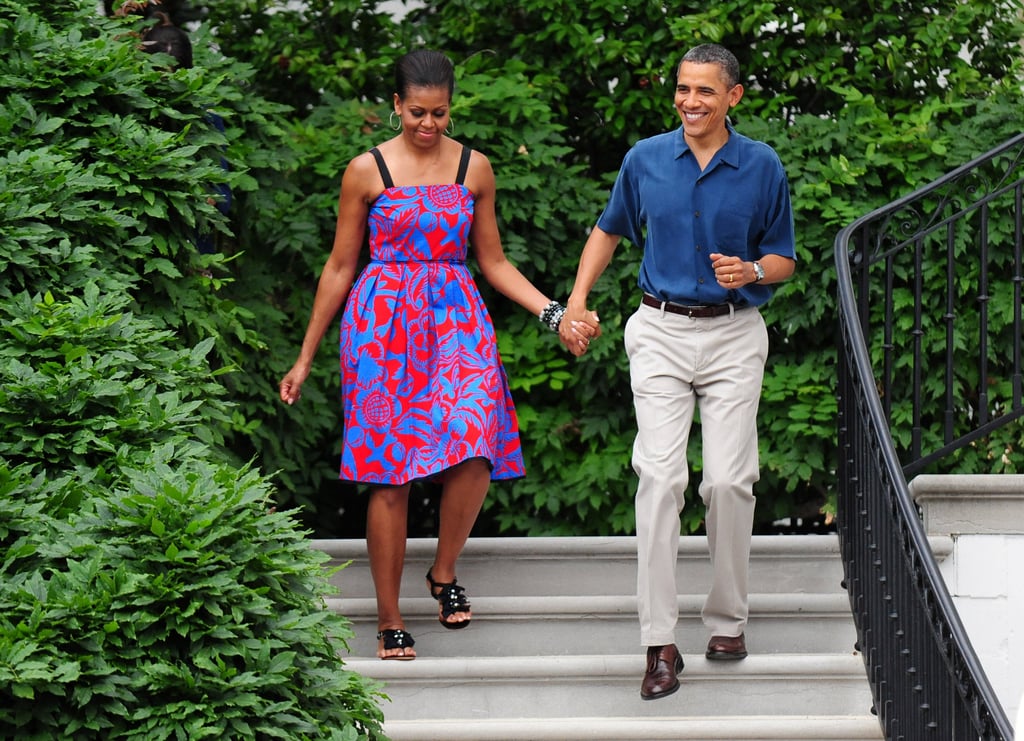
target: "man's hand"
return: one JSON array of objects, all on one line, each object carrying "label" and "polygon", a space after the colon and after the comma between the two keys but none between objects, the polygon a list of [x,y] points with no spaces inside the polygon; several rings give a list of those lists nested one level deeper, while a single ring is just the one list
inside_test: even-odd
[{"label": "man's hand", "polygon": [[727,289],[735,289],[756,281],[756,276],[752,262],[744,262],[740,257],[716,253],[709,254],[718,284]]}]

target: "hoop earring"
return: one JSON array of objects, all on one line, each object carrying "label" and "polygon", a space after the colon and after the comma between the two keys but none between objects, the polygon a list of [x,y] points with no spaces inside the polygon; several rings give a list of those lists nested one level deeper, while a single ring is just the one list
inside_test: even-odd
[{"label": "hoop earring", "polygon": [[454,121],[450,117],[449,123],[445,130],[445,134],[449,136],[453,135],[455,131],[454,125]]},{"label": "hoop earring", "polygon": [[395,111],[392,111],[389,117],[389,125],[392,130],[396,131],[400,130],[402,125],[400,118],[397,123],[395,119],[396,115]]}]

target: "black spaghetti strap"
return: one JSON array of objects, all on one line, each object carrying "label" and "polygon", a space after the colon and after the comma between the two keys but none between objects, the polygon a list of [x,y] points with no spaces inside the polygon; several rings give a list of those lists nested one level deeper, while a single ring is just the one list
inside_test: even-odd
[{"label": "black spaghetti strap", "polygon": [[465,145],[463,145],[461,157],[456,182],[456,184],[463,184],[468,170],[469,160],[470,162],[471,149]]},{"label": "black spaghetti strap", "polygon": [[392,178],[381,153],[375,146],[370,151],[376,161],[378,169],[386,189],[393,188],[394,184]]}]

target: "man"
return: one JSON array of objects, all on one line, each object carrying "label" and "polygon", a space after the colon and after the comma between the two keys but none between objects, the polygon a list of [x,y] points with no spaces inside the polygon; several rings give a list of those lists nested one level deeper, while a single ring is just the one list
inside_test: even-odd
[{"label": "man", "polygon": [[637,283],[643,292],[639,307],[626,323],[625,338],[638,431],[633,449],[633,466],[639,478],[635,507],[638,553],[638,605],[642,645],[647,646],[647,665],[640,696],[650,701],[676,692],[683,663],[673,638],[678,615],[675,571],[684,494],[688,482],[687,445],[695,410],[699,410],[703,444],[703,478],[698,491],[707,508],[706,527],[714,578],[701,615],[711,634],[705,656],[712,660],[736,660],[746,657],[744,630],[748,615],[748,566],[754,508],[753,485],[759,476],[756,418],[768,345],[766,326],[757,307],[772,297],[772,285],[789,277],[795,268],[794,228],[787,178],[777,154],[767,145],[737,134],[726,117],[743,96],[736,56],[721,46],[706,43],[688,51],[678,66],[674,102],[682,128],[640,141],[627,153],[605,209],[584,246],[563,327],[584,319],[589,292],[608,264],[622,236],[644,251]]}]

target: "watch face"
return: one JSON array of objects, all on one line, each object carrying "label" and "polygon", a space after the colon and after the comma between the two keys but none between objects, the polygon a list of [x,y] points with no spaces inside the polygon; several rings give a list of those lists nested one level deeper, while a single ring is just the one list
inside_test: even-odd
[{"label": "watch face", "polygon": [[755,277],[756,281],[760,281],[764,278],[765,274],[764,270],[760,263],[755,261],[753,264],[755,272]]}]

